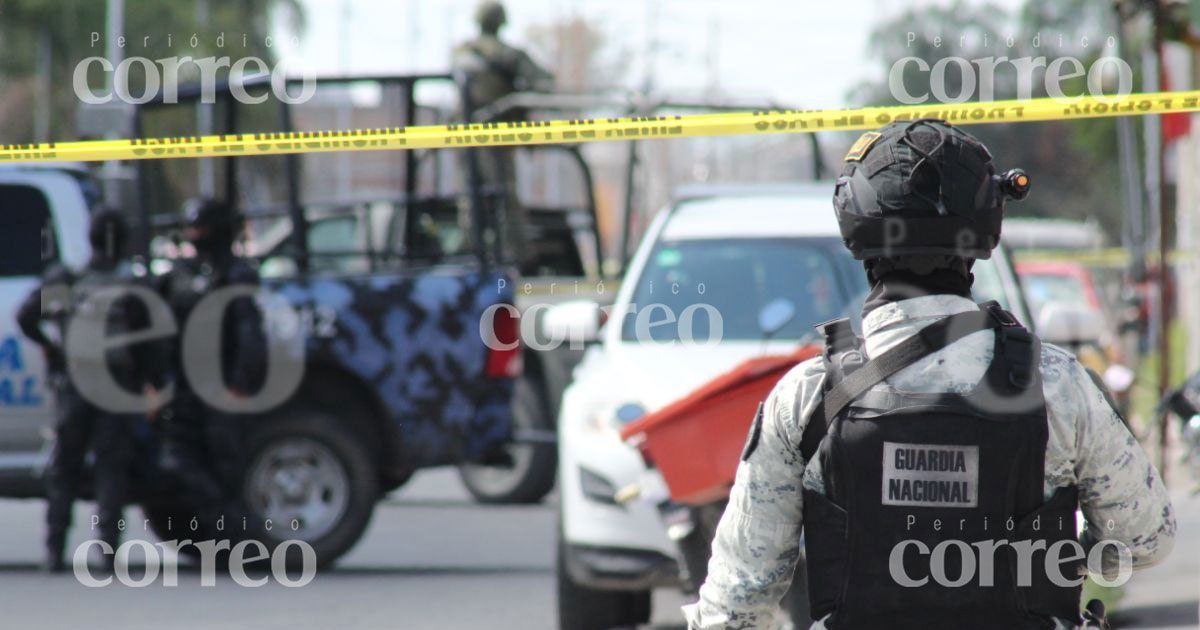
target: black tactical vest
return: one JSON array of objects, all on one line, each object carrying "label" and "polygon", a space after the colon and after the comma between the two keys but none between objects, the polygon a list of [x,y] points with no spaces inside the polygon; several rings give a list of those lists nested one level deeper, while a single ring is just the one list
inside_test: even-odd
[{"label": "black tactical vest", "polygon": [[[101,332],[104,337],[126,334],[133,331],[130,309],[127,298],[100,300],[100,292],[107,290],[116,291],[134,284],[136,278],[128,263],[121,263],[109,268],[100,268],[90,265],[76,276],[70,286],[70,303],[64,319],[64,338],[71,324],[89,322],[92,328]],[[73,346],[69,344],[65,349],[68,356],[73,356],[85,373],[91,370],[111,370],[118,383],[128,388],[134,387],[132,372],[135,364],[131,345],[124,344],[111,348],[105,348],[99,339],[92,340],[84,336]]]},{"label": "black tactical vest", "polygon": [[[1052,616],[1079,623],[1080,588],[1055,586],[1045,568],[1046,549],[1061,540],[1075,540],[1076,487],[1061,489],[1048,501],[1043,499],[1044,463],[1048,431],[1039,365],[1040,343],[1009,314],[991,302],[976,312],[943,319],[869,362],[861,362],[860,344],[843,321],[823,325],[827,337],[825,405],[810,420],[801,449],[807,459],[814,449],[823,466],[825,493],[804,490],[804,531],[812,615],[815,620],[832,614],[828,628],[1012,629],[1053,627]],[[968,334],[986,329],[995,331],[994,359],[975,389],[963,394],[910,394],[868,388],[889,375]],[[1078,579],[1079,562],[1062,562],[1059,574],[1070,580]],[[1066,560],[1077,554],[1068,546],[1057,556]]]}]

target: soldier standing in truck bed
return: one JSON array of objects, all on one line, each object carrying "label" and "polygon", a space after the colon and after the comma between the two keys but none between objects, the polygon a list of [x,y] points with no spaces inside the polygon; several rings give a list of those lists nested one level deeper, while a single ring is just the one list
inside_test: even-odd
[{"label": "soldier standing in truck bed", "polygon": [[[463,82],[464,118],[512,93],[526,91],[548,92],[554,89],[553,75],[533,61],[525,51],[507,44],[499,38],[499,31],[507,20],[504,6],[498,2],[488,1],[478,7],[476,17],[481,32],[478,36],[457,46],[453,52],[452,63],[456,76]],[[479,185],[501,202],[503,220],[499,221],[498,235],[504,255],[520,264],[528,255],[526,213],[516,194],[515,163],[513,149],[508,146],[476,151],[480,179]],[[503,111],[491,121],[517,121],[525,119],[525,112],[518,108]],[[469,157],[472,153],[464,150],[464,155]]]}]

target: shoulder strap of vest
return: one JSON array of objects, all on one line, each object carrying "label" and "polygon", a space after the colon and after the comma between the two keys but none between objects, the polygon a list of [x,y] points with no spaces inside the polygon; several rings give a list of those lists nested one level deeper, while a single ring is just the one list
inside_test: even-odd
[{"label": "shoulder strap of vest", "polygon": [[983,330],[995,328],[1000,324],[990,310],[974,311],[952,315],[927,326],[877,357],[870,360],[852,374],[836,384],[825,396],[823,413],[827,422],[834,417],[852,401],[875,385],[904,368],[966,336]]},{"label": "shoulder strap of vest", "polygon": [[[817,324],[816,329],[823,335],[825,348],[822,354],[825,374],[821,390],[821,398],[809,419],[803,432],[799,449],[804,461],[810,460],[819,448],[827,430],[827,422],[823,414],[823,403],[824,397],[835,383],[861,364],[861,353],[862,339],[855,334],[848,318],[840,318]],[[847,361],[851,354],[857,354],[856,361]]]},{"label": "shoulder strap of vest", "polygon": [[1033,383],[1036,371],[1040,362],[1040,356],[1037,356],[1039,348],[1033,335],[1008,311],[1004,309],[994,300],[981,305],[999,324],[998,330],[1001,336],[1003,354],[1009,368],[1009,383],[1019,389],[1026,388]]}]

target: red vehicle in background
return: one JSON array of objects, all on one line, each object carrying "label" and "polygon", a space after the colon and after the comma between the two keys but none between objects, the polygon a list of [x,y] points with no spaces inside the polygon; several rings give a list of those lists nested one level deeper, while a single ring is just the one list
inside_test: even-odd
[{"label": "red vehicle in background", "polygon": [[1091,270],[1084,263],[1069,261],[1026,261],[1015,264],[1036,327],[1040,332],[1074,327],[1074,334],[1051,334],[1047,340],[1062,346],[1074,353],[1085,367],[1102,377],[1123,413],[1128,410],[1131,385],[1135,377],[1133,372],[1122,364],[1123,358],[1131,354],[1122,350],[1118,322],[1129,317],[1121,311],[1122,306],[1106,300]]},{"label": "red vehicle in background", "polygon": [[1017,262],[1015,266],[1025,290],[1035,321],[1043,305],[1052,301],[1082,302],[1097,310],[1103,310],[1105,306],[1102,300],[1088,268],[1081,263],[1071,262],[1049,261],[1045,262]]}]

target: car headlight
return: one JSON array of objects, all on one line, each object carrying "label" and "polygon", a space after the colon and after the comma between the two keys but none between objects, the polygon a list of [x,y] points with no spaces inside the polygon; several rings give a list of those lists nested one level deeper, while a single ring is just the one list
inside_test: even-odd
[{"label": "car headlight", "polygon": [[630,423],[640,418],[646,414],[646,410],[641,404],[634,402],[629,402],[621,405],[617,408],[614,415],[616,419],[622,426]]},{"label": "car headlight", "polygon": [[586,425],[588,429],[594,432],[617,437],[621,428],[625,425],[645,415],[646,410],[640,403],[632,402],[626,402],[614,405],[599,405],[589,414]]}]

